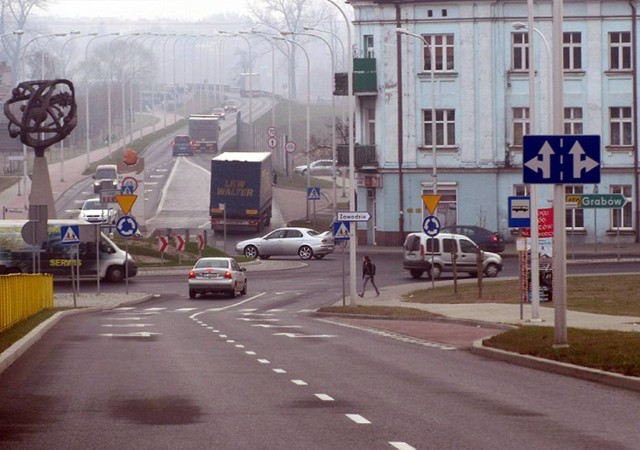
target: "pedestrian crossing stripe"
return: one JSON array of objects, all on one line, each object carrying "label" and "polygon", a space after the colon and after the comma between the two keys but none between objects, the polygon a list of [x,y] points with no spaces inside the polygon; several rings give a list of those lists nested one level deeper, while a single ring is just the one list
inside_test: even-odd
[{"label": "pedestrian crossing stripe", "polygon": [[80,242],[79,236],[78,227],[77,226],[75,231],[73,226],[68,226],[65,231],[63,226],[60,231],[64,231],[64,232],[61,243],[65,244],[75,244]]},{"label": "pedestrian crossing stripe", "polygon": [[321,189],[313,187],[315,188],[308,188],[308,200],[320,200],[321,196],[320,195],[320,190]]}]

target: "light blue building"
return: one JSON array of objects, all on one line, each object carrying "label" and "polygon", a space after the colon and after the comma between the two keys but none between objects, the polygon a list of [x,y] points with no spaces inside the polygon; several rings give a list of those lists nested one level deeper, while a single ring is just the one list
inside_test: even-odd
[{"label": "light blue building", "polygon": [[[419,231],[427,214],[421,196],[434,194],[434,181],[440,198],[436,214],[443,225],[478,225],[500,232],[512,241],[519,231],[508,227],[508,197],[528,194],[528,188],[523,182],[523,135],[528,134],[552,135],[551,111],[552,1],[534,2],[534,68],[535,114],[531,118],[528,47],[527,1],[392,1],[350,0],[354,10],[354,81],[356,96],[356,154],[358,210],[368,210],[374,218],[358,227],[359,243],[399,246],[408,232]],[[564,1],[563,49],[564,134],[601,135],[601,182],[597,185],[565,185],[566,193],[620,193],[629,200],[622,209],[566,209],[568,246],[574,243],[634,242],[638,220],[637,95],[636,57],[638,40],[635,2],[608,0]],[[551,187],[538,187],[540,208],[553,207]],[[339,163],[348,161],[345,147],[340,147]],[[433,126],[437,138],[432,146]]]}]

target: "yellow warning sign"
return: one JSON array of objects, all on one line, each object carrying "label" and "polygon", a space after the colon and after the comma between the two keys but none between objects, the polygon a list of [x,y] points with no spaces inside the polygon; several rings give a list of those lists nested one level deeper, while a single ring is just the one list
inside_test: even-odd
[{"label": "yellow warning sign", "polygon": [[133,205],[137,199],[137,195],[131,194],[122,194],[117,196],[116,194],[115,199],[121,208],[124,215],[129,215],[130,212]]},{"label": "yellow warning sign", "polygon": [[441,197],[441,195],[428,195],[424,194],[426,195],[422,195],[423,202],[425,206],[431,215],[434,215]]}]

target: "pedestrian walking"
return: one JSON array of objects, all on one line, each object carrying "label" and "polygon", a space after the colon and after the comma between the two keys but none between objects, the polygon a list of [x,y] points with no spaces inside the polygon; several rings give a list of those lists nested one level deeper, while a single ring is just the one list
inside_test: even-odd
[{"label": "pedestrian walking", "polygon": [[358,294],[360,298],[363,297],[368,282],[370,281],[376,292],[376,296],[380,295],[379,289],[377,287],[374,279],[376,272],[376,267],[373,263],[368,255],[365,255],[363,259],[362,274],[363,280],[363,285],[362,292]]}]

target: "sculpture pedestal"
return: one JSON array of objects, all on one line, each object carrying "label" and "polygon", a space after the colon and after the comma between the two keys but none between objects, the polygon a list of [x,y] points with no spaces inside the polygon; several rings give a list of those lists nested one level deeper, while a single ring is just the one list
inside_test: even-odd
[{"label": "sculpture pedestal", "polygon": [[46,158],[45,156],[40,157],[36,156],[34,159],[33,170],[31,184],[31,191],[29,197],[29,205],[47,205],[48,217],[49,220],[57,218],[54,199],[50,179],[49,170]]}]

